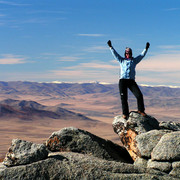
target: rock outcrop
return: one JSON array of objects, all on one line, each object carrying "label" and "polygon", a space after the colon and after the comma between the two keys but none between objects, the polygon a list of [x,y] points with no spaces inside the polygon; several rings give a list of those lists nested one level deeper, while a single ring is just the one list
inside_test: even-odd
[{"label": "rock outcrop", "polygon": [[173,124],[173,126],[166,125],[160,126],[159,122],[151,116],[143,117],[133,111],[128,120],[124,120],[120,116],[115,118],[113,125],[115,130],[119,135],[126,148],[120,146],[110,141],[101,138],[83,130],[72,127],[64,128],[59,131],[55,132],[48,138],[44,144],[34,144],[34,143],[17,139],[13,140],[8,152],[4,160],[0,165],[0,179],[4,180],[9,179],[21,179],[25,180],[34,179],[46,180],[53,179],[72,179],[76,180],[83,179],[108,179],[149,180],[153,179],[166,180],[178,180],[180,177],[180,131],[178,131],[179,124]]},{"label": "rock outcrop", "polygon": [[118,134],[122,142],[135,162],[134,161],[134,165],[139,166],[147,167],[149,169],[154,169],[173,175],[180,177],[180,123],[167,122],[163,122],[159,123],[157,120],[150,116],[143,117],[139,114],[135,112],[131,112],[128,120],[123,119],[120,115],[114,118],[113,125],[114,131]]},{"label": "rock outcrop", "polygon": [[150,116],[144,117],[139,114],[135,112],[131,112],[128,120],[126,120],[121,116],[117,116],[114,118],[113,125],[114,130],[119,136],[123,144],[127,149],[134,161],[139,155],[139,151],[138,151],[136,142],[134,141],[137,135],[147,132],[154,129],[160,129],[159,126],[159,122],[154,118]]},{"label": "rock outcrop", "polygon": [[55,152],[64,151],[68,151],[81,153],[86,154],[90,154],[96,157],[108,160],[112,160],[124,162],[129,163],[133,163],[133,161],[126,149],[108,140],[103,139],[88,132],[77,128],[71,127],[67,128],[64,128],[59,131],[52,133],[52,134],[46,142],[46,145],[50,151]]},{"label": "rock outcrop", "polygon": [[53,152],[55,153],[50,153],[47,159],[32,163],[31,164],[12,167],[7,168],[7,167],[0,167],[0,179],[4,180],[11,179],[15,180],[18,179],[28,180],[33,179],[47,180],[52,179],[54,180],[59,179],[57,180],[64,179],[62,180],[70,179],[75,180],[88,179],[120,179],[135,180],[133,179],[140,180],[140,179],[147,180],[155,179],[164,180],[177,180],[177,178],[171,176],[165,173],[156,170],[135,166],[133,164],[129,164],[120,162],[113,161],[109,161],[89,155],[82,154],[78,153],[68,152]]}]

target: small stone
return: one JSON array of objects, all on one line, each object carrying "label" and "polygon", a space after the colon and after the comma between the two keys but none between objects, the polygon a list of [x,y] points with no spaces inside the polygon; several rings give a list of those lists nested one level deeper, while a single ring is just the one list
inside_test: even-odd
[{"label": "small stone", "polygon": [[138,157],[135,161],[134,164],[135,166],[146,167],[147,167],[147,161],[149,161],[143,158]]}]

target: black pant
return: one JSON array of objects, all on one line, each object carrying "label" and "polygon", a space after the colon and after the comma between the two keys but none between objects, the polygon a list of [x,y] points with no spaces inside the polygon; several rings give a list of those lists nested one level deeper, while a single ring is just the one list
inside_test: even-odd
[{"label": "black pant", "polygon": [[144,112],[145,110],[143,96],[136,82],[134,81],[136,80],[130,79],[120,79],[119,82],[119,88],[121,100],[122,106],[122,110],[124,115],[129,115],[128,98],[128,87],[137,99],[138,111]]}]

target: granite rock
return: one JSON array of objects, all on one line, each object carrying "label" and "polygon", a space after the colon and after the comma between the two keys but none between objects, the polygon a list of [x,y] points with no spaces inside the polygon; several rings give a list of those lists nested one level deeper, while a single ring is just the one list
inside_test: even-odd
[{"label": "granite rock", "polygon": [[153,150],[151,154],[152,160],[163,161],[179,161],[180,159],[180,131],[175,131],[177,132],[168,133],[163,136],[162,137],[158,143]]},{"label": "granite rock", "polygon": [[69,128],[64,128],[59,131],[52,133],[52,134],[46,142],[46,145],[49,150],[53,152],[62,151],[68,151],[81,153],[86,154],[92,154],[92,155],[100,158],[110,160],[114,160],[129,163],[133,163],[133,161],[129,154],[125,148],[114,143],[108,140],[103,139],[88,132],[77,128],[71,127],[67,127]]},{"label": "granite rock", "polygon": [[160,122],[159,127],[160,125],[160,129],[166,129],[176,131],[180,131],[180,123],[178,123],[170,121],[171,122]]},{"label": "granite rock", "polygon": [[153,161],[150,159],[147,163],[147,168],[150,168],[160,170],[160,171],[169,173],[172,169],[172,163],[168,162]]},{"label": "granite rock", "polygon": [[14,166],[28,164],[41,160],[47,158],[48,154],[48,151],[45,145],[41,144],[36,144],[31,142],[18,139],[14,139],[13,138],[11,147],[9,148],[9,152],[7,153],[3,162],[4,165],[7,166]]},{"label": "granite rock", "polygon": [[140,133],[145,133],[151,130],[158,129],[159,129],[159,122],[153,117],[148,115],[146,116],[145,117],[136,112],[131,112],[129,116],[128,120],[126,120],[121,116],[117,116],[115,117],[112,125],[114,130],[119,136],[121,141],[128,151],[134,161],[135,161],[137,157],[140,157],[140,153],[137,147],[137,143],[135,139],[137,135],[142,134]]},{"label": "granite rock", "polygon": [[140,155],[140,157],[151,158],[151,153],[154,147],[156,146],[163,135],[169,132],[170,132],[172,131],[164,130],[150,130],[152,131],[148,131],[148,132],[137,135],[135,139],[137,144],[137,147],[139,151]]},{"label": "granite rock", "polygon": [[119,162],[104,160],[90,155],[70,152],[53,152],[55,153],[50,153],[48,158],[31,164],[7,168],[0,171],[0,179],[4,180],[9,179],[17,180],[20,179],[26,180],[33,179],[45,180],[52,179],[64,180],[67,179],[77,180],[86,179],[103,179],[112,180],[116,179],[129,180],[149,180],[153,179],[162,180],[175,180],[179,179],[164,173],[156,170],[139,167],[130,164]]}]

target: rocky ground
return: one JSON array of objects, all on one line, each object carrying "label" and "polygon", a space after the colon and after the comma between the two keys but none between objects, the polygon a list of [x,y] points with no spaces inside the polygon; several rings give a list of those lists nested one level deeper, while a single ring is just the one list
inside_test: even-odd
[{"label": "rocky ground", "polygon": [[42,144],[38,144],[18,139],[13,139],[12,143],[4,160],[0,165],[0,179],[72,179],[134,179],[149,179],[147,180],[154,179],[180,179],[180,124],[171,122],[160,123],[154,118],[148,115],[144,117],[133,111],[127,121],[120,116],[115,117],[113,124],[114,131],[118,134],[124,146],[124,148],[108,140],[103,139],[88,132],[77,128],[72,127],[64,128],[54,133]]}]

